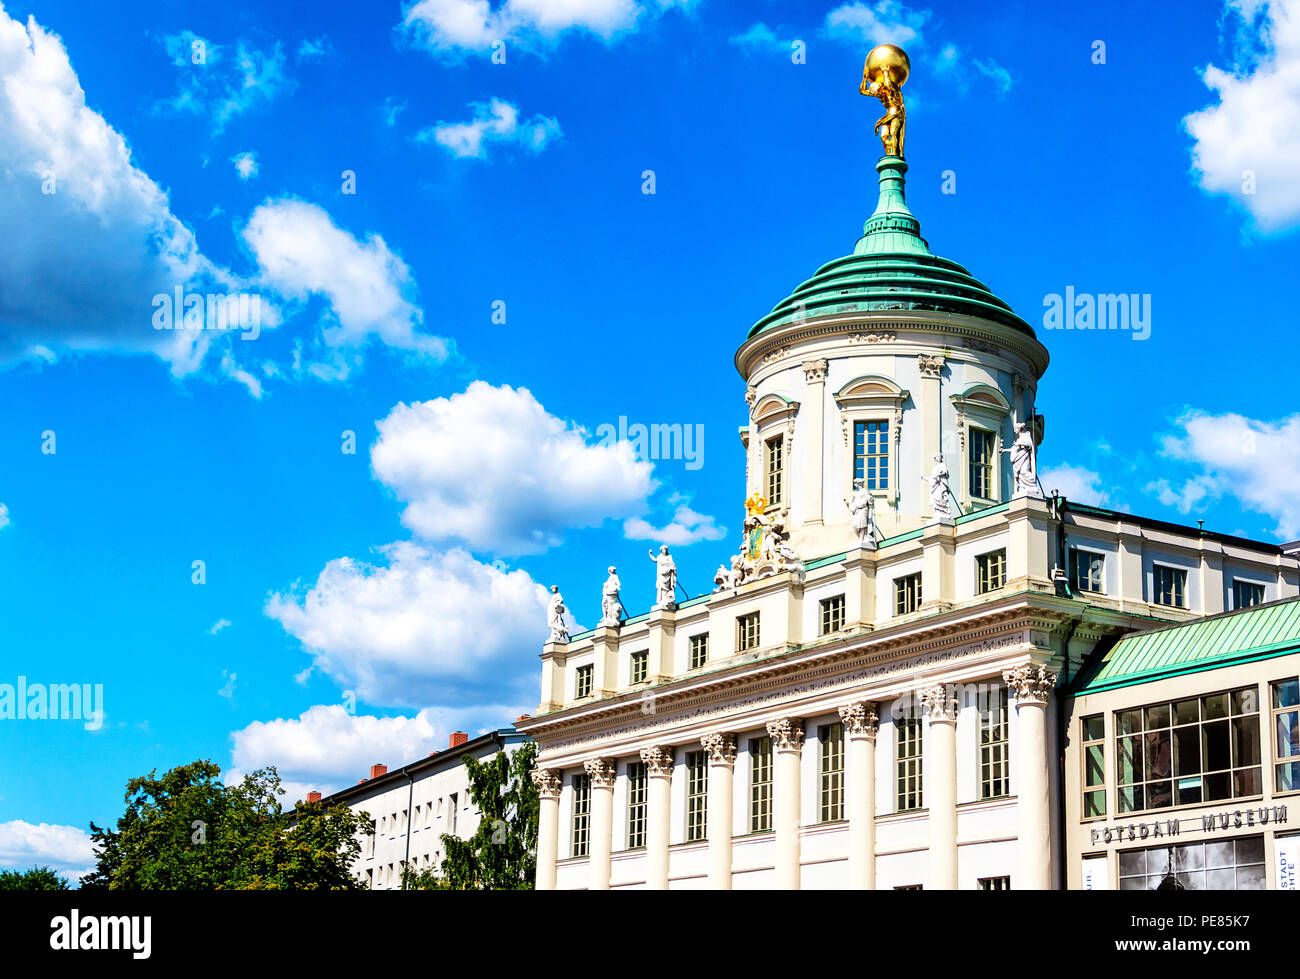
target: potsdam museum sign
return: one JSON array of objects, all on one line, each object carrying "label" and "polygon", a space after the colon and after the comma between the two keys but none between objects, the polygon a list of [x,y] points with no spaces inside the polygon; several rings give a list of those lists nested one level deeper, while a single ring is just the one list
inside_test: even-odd
[{"label": "potsdam museum sign", "polygon": [[1243,809],[1182,819],[1176,818],[1115,826],[1095,827],[1091,829],[1091,841],[1092,845],[1126,842],[1179,835],[1183,823],[1192,824],[1187,828],[1195,828],[1197,823],[1203,832],[1209,832],[1273,824],[1285,824],[1287,820],[1287,808],[1284,804],[1278,806]]}]

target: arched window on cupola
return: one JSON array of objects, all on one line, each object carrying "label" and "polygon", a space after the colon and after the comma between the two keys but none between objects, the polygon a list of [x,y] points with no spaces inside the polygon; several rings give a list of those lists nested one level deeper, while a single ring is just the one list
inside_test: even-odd
[{"label": "arched window on cupola", "polygon": [[957,495],[964,511],[968,512],[1001,502],[1003,497],[1003,456],[1004,433],[1013,408],[1000,390],[988,384],[976,383],[949,398],[956,412],[956,435],[961,462],[956,473]]},{"label": "arched window on cupola", "polygon": [[911,395],[890,378],[882,375],[864,375],[847,382],[834,396],[839,411],[848,464],[843,469],[842,482],[846,496],[852,493],[854,479],[862,478],[867,489],[893,506],[897,504],[900,481],[899,470],[899,451],[904,404]]},{"label": "arched window on cupola", "polygon": [[754,403],[751,413],[751,421],[746,446],[749,453],[750,494],[757,492],[766,499],[769,508],[789,505],[791,463],[795,420],[801,404],[777,394],[767,394]]}]

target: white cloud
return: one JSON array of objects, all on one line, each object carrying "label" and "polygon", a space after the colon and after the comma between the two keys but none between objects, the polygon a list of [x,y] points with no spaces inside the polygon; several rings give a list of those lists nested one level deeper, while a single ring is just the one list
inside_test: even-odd
[{"label": "white cloud", "polygon": [[1300,482],[1300,413],[1272,422],[1253,419],[1234,413],[1216,415],[1192,410],[1177,420],[1179,430],[1163,437],[1162,453],[1168,458],[1200,469],[1187,477],[1157,480],[1149,487],[1166,505],[1175,506],[1182,512],[1203,511],[1205,506],[1227,496],[1235,497],[1244,509],[1265,515],[1276,522],[1274,533],[1287,540],[1300,537],[1300,495],[1295,491]]},{"label": "white cloud", "polygon": [[372,472],[406,505],[401,521],[425,539],[460,542],[475,550],[501,554],[539,553],[559,544],[566,529],[600,526],[606,519],[626,519],[642,515],[654,486],[651,463],[637,460],[629,442],[589,443],[586,432],[548,413],[528,390],[474,381],[463,394],[397,406],[377,424],[379,436],[371,451]]},{"label": "white cloud", "polygon": [[685,504],[678,504],[670,523],[658,529],[642,517],[632,518],[624,522],[624,534],[630,540],[651,540],[674,546],[686,546],[696,542],[722,539],[726,532],[725,528],[716,526],[713,516],[698,513]]},{"label": "white cloud", "polygon": [[1040,470],[1039,480],[1048,493],[1057,491],[1068,500],[1073,502],[1107,508],[1112,506],[1111,496],[1107,489],[1102,486],[1100,474],[1084,467],[1064,464]]},{"label": "white cloud", "polygon": [[0,868],[22,870],[45,865],[75,880],[93,869],[95,864],[94,848],[88,833],[77,827],[46,823],[34,824],[21,820],[0,823]]},{"label": "white cloud", "polygon": [[909,43],[920,43],[924,26],[931,13],[927,10],[916,11],[895,0],[879,0],[874,5],[856,0],[835,8],[827,14],[825,25],[828,36],[836,40],[874,45],[888,42],[905,48]]},{"label": "white cloud", "polygon": [[306,594],[272,594],[264,609],[314,656],[314,665],[370,704],[417,705],[443,700],[451,688],[462,694],[490,681],[489,666],[505,677],[528,670],[546,635],[546,590],[524,571],[480,563],[462,549],[437,552],[409,542],[397,542],[381,549],[387,564],[369,565],[345,557],[328,562]]},{"label": "white cloud", "polygon": [[444,58],[462,58],[467,53],[490,55],[494,42],[499,40],[528,51],[544,54],[567,32],[580,32],[594,35],[608,42],[671,8],[690,10],[696,0],[655,0],[644,5],[632,0],[507,0],[493,4],[486,0],[419,0],[404,7],[402,32],[417,44]]},{"label": "white cloud", "polygon": [[295,54],[298,61],[307,61],[323,58],[333,52],[332,45],[327,37],[322,36],[315,39],[304,39],[300,43]]},{"label": "white cloud", "polygon": [[209,631],[210,635],[216,635],[223,629],[232,625],[231,621],[225,618],[222,618],[213,624]]},{"label": "white cloud", "polygon": [[230,120],[258,105],[268,103],[295,85],[285,73],[285,58],[282,46],[278,41],[270,50],[260,50],[240,39],[233,46],[218,44],[189,30],[162,37],[162,43],[171,62],[178,70],[178,90],[175,96],[157,103],[160,108],[209,116],[215,135],[220,134]]},{"label": "white cloud", "polygon": [[222,669],[222,675],[226,682],[223,685],[217,692],[220,697],[228,700],[232,700],[235,687],[237,683],[237,673]]},{"label": "white cloud", "polygon": [[743,32],[729,38],[729,43],[748,51],[760,51],[777,50],[788,53],[790,47],[788,43],[779,39],[773,30],[766,24],[760,21],[754,23]]},{"label": "white cloud", "polygon": [[205,331],[157,331],[152,328],[153,297],[183,284],[199,291],[230,281],[228,274],[210,264],[200,253],[192,232],[171,213],[167,194],[133,163],[125,139],[88,105],[61,40],[30,18],[25,25],[0,8],[0,225],[22,232],[0,236],[0,361],[28,357],[50,360],[62,352],[111,350],[158,354],[181,376],[197,368],[212,338]]},{"label": "white cloud", "polygon": [[1300,222],[1300,171],[1295,163],[1300,157],[1300,0],[1229,0],[1225,8],[1225,20],[1237,28],[1233,70],[1226,71],[1212,64],[1205,68],[1202,81],[1218,96],[1218,102],[1186,116],[1182,122],[1194,142],[1191,159],[1203,190],[1228,194],[1244,206],[1262,231],[1279,231]]},{"label": "white cloud", "polygon": [[406,107],[407,103],[395,97],[390,96],[386,98],[383,106],[382,111],[386,126],[392,128],[396,123],[397,119],[400,114]]},{"label": "white cloud", "polygon": [[443,146],[455,157],[485,159],[489,144],[515,145],[538,154],[551,142],[563,136],[558,121],[551,117],[536,115],[521,122],[516,105],[493,97],[489,103],[470,103],[474,116],[469,122],[457,123],[440,122],[417,133],[415,139],[420,142],[435,142]]},{"label": "white cloud", "polygon": [[259,173],[259,166],[256,153],[251,151],[247,151],[236,154],[230,158],[240,179],[246,181]]},{"label": "white cloud", "polygon": [[[323,208],[292,198],[269,199],[254,210],[242,233],[259,266],[261,281],[275,291],[297,301],[316,295],[325,296],[330,306],[323,332],[324,343],[333,348],[360,348],[377,336],[390,347],[418,353],[440,361],[449,355],[448,340],[423,333],[423,311],[415,304],[416,286],[409,268],[378,234],[370,234],[362,241],[338,226]],[[346,376],[346,369],[340,366],[336,376]]]},{"label": "white cloud", "polygon": [[275,765],[287,791],[281,802],[287,807],[304,798],[313,789],[327,795],[369,776],[371,764],[385,764],[390,771],[423,759],[435,750],[446,750],[450,731],[463,730],[474,736],[490,729],[508,726],[527,709],[496,704],[459,709],[426,708],[413,716],[386,717],[350,714],[342,705],[315,705],[294,718],[257,721],[233,733],[232,767],[223,778],[231,785],[253,770]]},{"label": "white cloud", "polygon": [[4,504],[0,503],[0,528],[6,527],[10,522],[9,512],[8,507]]}]

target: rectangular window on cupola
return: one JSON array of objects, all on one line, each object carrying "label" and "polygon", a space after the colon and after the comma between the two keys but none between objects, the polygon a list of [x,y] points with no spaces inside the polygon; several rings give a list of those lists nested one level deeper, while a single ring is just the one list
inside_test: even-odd
[{"label": "rectangular window on cupola", "polygon": [[784,459],[784,446],[783,437],[779,436],[766,441],[766,479],[767,499],[768,505],[782,503],[782,498]]},{"label": "rectangular window on cupola", "polygon": [[857,421],[854,426],[854,479],[864,479],[864,487],[869,490],[887,490],[889,486],[889,440],[889,421]]},{"label": "rectangular window on cupola", "polygon": [[994,484],[994,436],[992,432],[972,427],[970,431],[969,476],[970,494],[972,498],[980,500],[996,500]]}]

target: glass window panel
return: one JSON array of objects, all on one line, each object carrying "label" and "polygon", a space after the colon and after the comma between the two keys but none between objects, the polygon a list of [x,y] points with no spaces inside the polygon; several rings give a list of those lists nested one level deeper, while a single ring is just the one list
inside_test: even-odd
[{"label": "glass window panel", "polygon": [[1235,862],[1235,851],[1234,840],[1209,842],[1205,843],[1205,855],[1204,866],[1208,868],[1220,868],[1233,866]]},{"label": "glass window panel", "polygon": [[1204,800],[1209,801],[1231,798],[1232,790],[1230,773],[1221,773],[1204,776]]},{"label": "glass window panel", "polygon": [[1243,864],[1263,863],[1265,859],[1265,846],[1263,836],[1252,836],[1254,837],[1239,838],[1234,841],[1235,847],[1235,860],[1239,866]]},{"label": "glass window panel", "polygon": [[1250,866],[1238,866],[1236,873],[1236,890],[1266,890],[1265,868],[1262,864]]},{"label": "glass window panel", "polygon": [[1194,726],[1174,729],[1174,773],[1180,775],[1200,772],[1201,752],[1200,733],[1198,728]]},{"label": "glass window panel", "polygon": [[1146,783],[1146,807],[1152,809],[1170,807],[1173,803],[1173,783],[1168,781]]},{"label": "glass window panel", "polygon": [[1228,703],[1230,695],[1226,692],[1207,696],[1202,698],[1203,720],[1209,720],[1229,717]]},{"label": "glass window panel", "polygon": [[1170,723],[1170,708],[1168,704],[1162,704],[1153,706],[1147,708],[1145,713],[1146,719],[1146,728],[1148,729],[1168,727]]},{"label": "glass window panel", "polygon": [[[1103,817],[1106,813],[1106,802],[1105,789],[1086,792],[1084,798],[1084,818]],[[1300,771],[1300,764],[1296,768]]]},{"label": "glass window panel", "polygon": [[1300,790],[1300,762],[1289,762],[1277,766],[1277,780],[1276,791],[1281,792]]},{"label": "glass window panel", "polygon": [[1250,687],[1231,692],[1230,697],[1233,716],[1257,713],[1259,709],[1257,688]]},{"label": "glass window panel", "polygon": [[1120,890],[1148,890],[1147,878],[1143,877],[1133,877],[1121,879],[1120,886]]},{"label": "glass window panel", "polygon": [[1204,872],[1178,872],[1176,876],[1178,880],[1186,890],[1202,890],[1206,889],[1206,876]]},{"label": "glass window panel", "polygon": [[1092,744],[1085,747],[1085,784],[1090,787],[1104,784],[1104,744]]},{"label": "glass window panel", "polygon": [[1172,773],[1172,757],[1170,733],[1166,730],[1149,733],[1145,735],[1145,753],[1146,775],[1147,779],[1168,778]]},{"label": "glass window panel", "polygon": [[1204,770],[1213,771],[1231,768],[1231,759],[1229,722],[1225,721],[1212,722],[1202,725],[1203,743]]},{"label": "glass window panel", "polygon": [[1278,758],[1283,758],[1300,755],[1300,713],[1293,711],[1287,711],[1276,715],[1276,750]]},{"label": "glass window panel", "polygon": [[1199,700],[1195,697],[1175,703],[1173,707],[1175,724],[1181,724],[1196,723],[1199,719]]},{"label": "glass window panel", "polygon": [[1175,866],[1178,871],[1195,871],[1205,869],[1204,844],[1200,843],[1193,843],[1180,845],[1175,848]]},{"label": "glass window panel", "polygon": [[1139,746],[1141,735],[1119,739],[1117,763],[1118,779],[1119,783],[1124,785],[1142,781],[1142,757]]},{"label": "glass window panel", "polygon": [[1123,734],[1130,734],[1140,732],[1142,728],[1142,711],[1138,710],[1122,711],[1117,715],[1118,727],[1118,733]]},{"label": "glass window panel", "polygon": [[1197,804],[1203,801],[1203,790],[1201,778],[1182,780],[1177,783],[1177,805]]},{"label": "glass window panel", "polygon": [[1147,870],[1147,850],[1130,850],[1119,852],[1119,873],[1121,877],[1136,875],[1144,875]]},{"label": "glass window panel", "polygon": [[1144,808],[1143,804],[1144,794],[1141,786],[1129,786],[1120,788],[1119,793],[1119,812],[1125,812],[1138,811]]},{"label": "glass window panel", "polygon": [[1084,741],[1096,741],[1104,739],[1104,719],[1102,715],[1094,715],[1089,717],[1084,718],[1082,722],[1083,738]]},{"label": "glass window panel", "polygon": [[1258,795],[1262,794],[1261,770],[1257,768],[1239,770],[1234,773],[1234,793],[1236,797],[1242,797]]},{"label": "glass window panel", "polygon": [[1218,870],[1211,870],[1206,873],[1206,890],[1234,890],[1236,874],[1234,869],[1222,869]]},{"label": "glass window panel", "polygon": [[1290,679],[1273,684],[1273,707],[1278,708],[1294,707],[1300,704],[1300,680]]},{"label": "glass window panel", "polygon": [[1259,764],[1261,760],[1261,749],[1259,733],[1259,720],[1258,715],[1240,717],[1232,719],[1233,737],[1233,767]]}]

